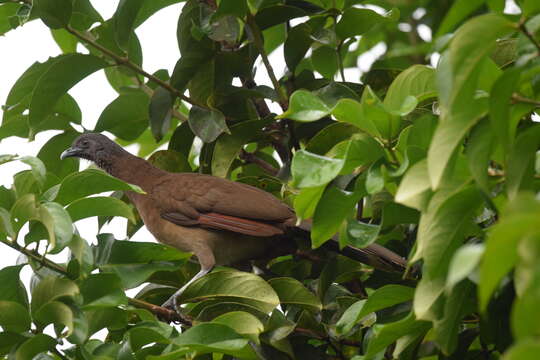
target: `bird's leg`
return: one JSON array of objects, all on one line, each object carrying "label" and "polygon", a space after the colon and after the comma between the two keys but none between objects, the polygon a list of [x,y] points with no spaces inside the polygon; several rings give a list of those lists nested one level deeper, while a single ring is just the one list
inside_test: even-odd
[{"label": "bird's leg", "polygon": [[177,303],[177,299],[191,284],[205,275],[212,270],[212,266],[208,268],[201,268],[201,270],[181,288],[174,293],[168,300],[161,305],[163,307],[174,310],[180,314],[180,310]]}]

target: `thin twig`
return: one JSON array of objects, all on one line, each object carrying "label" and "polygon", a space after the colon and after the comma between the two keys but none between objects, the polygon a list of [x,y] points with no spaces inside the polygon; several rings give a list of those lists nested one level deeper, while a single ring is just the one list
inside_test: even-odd
[{"label": "thin twig", "polygon": [[533,99],[529,99],[531,98],[524,97],[516,93],[512,94],[511,98],[514,103],[524,103],[534,105],[537,107],[540,107],[540,101]]},{"label": "thin twig", "polygon": [[73,35],[112,59],[119,65],[124,66],[147,78],[151,81],[164,88],[176,96],[192,105],[204,108],[208,108],[208,106],[201,104],[186,96],[180,91],[168,83],[147,72],[138,65],[134,63],[124,56],[120,56],[109,49],[96,42],[91,38],[68,25],[64,28]]},{"label": "thin twig", "polygon": [[264,65],[267,71],[269,77],[278,96],[280,105],[284,111],[288,109],[288,100],[286,94],[281,86],[278,81],[264,48],[264,42],[263,38],[262,33],[255,21],[254,15],[248,14],[247,17],[247,24],[249,27],[253,36],[253,41],[259,52],[261,56]]},{"label": "thin twig", "polygon": [[269,174],[273,176],[277,175],[279,170],[274,167],[270,164],[263,160],[257,157],[257,156],[242,149],[240,155],[239,154],[240,159],[248,163],[252,163],[258,166],[263,170]]},{"label": "thin twig", "polygon": [[522,17],[518,24],[518,27],[521,32],[532,42],[537,49],[538,54],[540,55],[540,42],[537,41],[532,33],[528,30],[526,26],[526,21],[527,23],[528,19],[524,17]]},{"label": "thin twig", "polygon": [[63,275],[67,276],[68,272],[61,266],[48,259],[44,256],[34,251],[21,246],[14,241],[7,240],[3,239],[5,240],[0,240],[4,244],[34,260],[39,263],[43,266],[55,271]]}]

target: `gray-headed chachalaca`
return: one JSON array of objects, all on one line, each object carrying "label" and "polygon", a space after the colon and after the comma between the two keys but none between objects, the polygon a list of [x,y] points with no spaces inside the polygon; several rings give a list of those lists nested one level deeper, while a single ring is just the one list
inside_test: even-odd
[{"label": "gray-headed chachalaca", "polygon": [[[90,160],[113,176],[132,184],[140,186],[146,194],[127,191],[127,195],[136,207],[145,225],[158,241],[196,255],[201,267],[200,272],[196,275],[163,305],[176,308],[176,298],[187,286],[207,273],[216,265],[226,265],[261,257],[281,246],[286,229],[295,228],[296,220],[294,212],[285,204],[267,192],[248,185],[212,176],[195,173],[172,173],[156,168],[147,161],[131,154],[102,134],[87,133],[78,137],[70,147],[62,153],[61,158],[78,157]],[[374,244],[362,249],[348,247],[343,250],[344,254],[377,268],[390,271],[403,270],[406,264],[404,259],[380,245]],[[310,227],[308,223],[299,226],[305,229]]]}]

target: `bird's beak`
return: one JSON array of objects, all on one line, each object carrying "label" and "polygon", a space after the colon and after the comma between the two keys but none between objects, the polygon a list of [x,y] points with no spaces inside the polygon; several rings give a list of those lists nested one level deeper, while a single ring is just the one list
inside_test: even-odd
[{"label": "bird's beak", "polygon": [[77,157],[81,155],[82,153],[82,149],[74,147],[71,147],[67,149],[60,155],[60,159],[62,160],[69,157]]}]

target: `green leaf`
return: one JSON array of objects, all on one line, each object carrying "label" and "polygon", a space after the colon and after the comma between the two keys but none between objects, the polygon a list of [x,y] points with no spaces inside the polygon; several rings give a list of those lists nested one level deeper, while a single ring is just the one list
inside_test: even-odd
[{"label": "green leaf", "polygon": [[52,301],[45,304],[38,310],[33,314],[34,321],[42,326],[49,325],[47,324],[63,325],[68,328],[67,336],[71,335],[74,330],[73,313],[70,307],[61,302],[57,301]]},{"label": "green leaf", "polygon": [[103,22],[103,19],[99,13],[95,9],[92,5],[89,0],[73,0],[73,12],[71,18],[70,25],[74,28],[80,31],[84,31],[90,28],[94,23],[99,22]]},{"label": "green leaf", "polygon": [[343,233],[339,236],[344,237],[347,244],[359,248],[363,248],[375,242],[379,234],[381,229],[381,225],[370,224],[364,223],[353,219],[349,219],[351,220],[347,221],[345,235]]},{"label": "green leaf", "polygon": [[316,208],[318,202],[325,190],[325,184],[317,187],[303,188],[298,195],[297,194],[294,200],[294,206],[295,212],[298,218],[303,219],[307,219],[312,218]]},{"label": "green leaf", "polygon": [[373,337],[369,342],[367,349],[366,356],[370,358],[377,354],[398,339],[406,335],[421,333],[427,331],[431,326],[430,322],[416,320],[412,311],[408,316],[401,320],[386,324],[378,324],[373,326]]},{"label": "green leaf", "polygon": [[232,355],[236,357],[248,359],[257,359],[255,354],[248,344],[248,339],[241,336],[228,326],[216,323],[203,323],[192,327],[173,340],[175,344],[187,348],[200,354],[215,352]]},{"label": "green leaf", "polygon": [[482,196],[475,187],[466,187],[451,191],[438,191],[431,199],[427,210],[422,214],[418,228],[417,243],[417,249],[411,261],[424,260],[423,269],[423,276],[417,287],[414,300],[414,310],[418,319],[424,319],[433,320],[435,315],[432,308],[443,292],[451,258],[466,236],[465,230],[471,226],[474,212],[482,204]]},{"label": "green leaf", "polygon": [[405,175],[400,184],[395,197],[395,202],[417,209],[421,211],[426,208],[432,193],[429,178],[426,161],[422,160],[411,167]]},{"label": "green leaf", "polygon": [[458,344],[458,336],[460,332],[462,324],[462,318],[466,315],[476,311],[476,304],[474,296],[474,284],[470,282],[462,282],[456,286],[450,294],[446,298],[444,306],[444,316],[438,321],[434,321],[435,338],[443,353],[449,355],[455,351]]},{"label": "green leaf", "polygon": [[264,331],[264,326],[262,322],[256,317],[248,312],[240,311],[231,311],[219,316],[212,320],[212,322],[220,324],[225,325],[231,328],[236,332],[241,335],[246,336],[256,343],[259,343],[258,335]]},{"label": "green leaf", "polygon": [[150,242],[137,242],[116,240],[109,235],[105,234],[98,235],[99,246],[96,255],[96,264],[100,265],[105,264],[142,264],[160,261],[166,261],[183,260],[188,258],[192,255],[180,251],[175,248],[166,245]]},{"label": "green leaf", "polygon": [[8,18],[15,16],[21,7],[21,5],[17,3],[5,3],[0,6],[0,36],[3,35],[14,28],[10,22]]},{"label": "green leaf", "polygon": [[48,61],[45,70],[35,84],[29,106],[29,116],[28,120],[31,128],[33,129],[38,127],[52,111],[55,105],[63,95],[76,84],[87,76],[107,66],[103,60],[95,56],[79,54],[69,54],[61,55]]},{"label": "green leaf", "polygon": [[317,297],[302,285],[302,283],[295,279],[287,277],[283,277],[279,278],[274,278],[268,281],[268,282],[276,292],[278,294],[281,304],[289,304],[296,305],[311,311],[317,312],[322,310],[322,305]]},{"label": "green leaf", "polygon": [[489,122],[484,118],[472,131],[468,143],[466,154],[470,171],[477,184],[485,193],[489,193],[488,174],[488,168],[491,154],[495,146],[494,139],[495,141]]},{"label": "green leaf", "polygon": [[218,110],[201,108],[193,105],[190,111],[188,121],[190,127],[194,134],[200,138],[203,142],[207,143],[214,142],[221,133],[225,132],[229,133],[224,114]]},{"label": "green leaf", "polygon": [[296,152],[292,161],[291,170],[293,178],[293,182],[294,186],[300,188],[315,187],[323,185],[329,182],[337,176],[344,164],[344,160],[340,159],[333,159],[310,153],[304,150],[300,150]]},{"label": "green leaf", "polygon": [[79,133],[71,131],[72,132],[64,132],[53,137],[46,143],[41,148],[37,156],[45,165],[48,172],[53,173],[61,179],[79,169],[79,160],[76,158],[70,158],[62,160],[60,159],[60,155],[65,149],[71,145],[73,141],[79,134]]},{"label": "green leaf", "polygon": [[186,157],[182,154],[174,150],[160,150],[153,153],[151,157],[148,160],[151,164],[161,169],[171,172],[191,172],[192,170],[190,165]]},{"label": "green leaf", "polygon": [[336,72],[337,72],[339,59],[337,53],[335,49],[328,46],[321,46],[313,51],[311,58],[314,69],[320,73],[324,77],[329,79],[333,79]]},{"label": "green leaf", "polygon": [[469,276],[478,266],[485,249],[483,244],[466,244],[459,248],[455,253],[451,261],[446,282],[447,291],[449,291],[457,284]]},{"label": "green leaf", "polygon": [[64,297],[73,297],[79,293],[79,289],[75,283],[70,280],[53,276],[50,276],[43,279],[33,288],[31,306],[32,314],[36,314],[44,306],[49,303]]},{"label": "green leaf", "polygon": [[115,34],[115,38],[120,48],[127,49],[129,41],[135,27],[135,21],[139,11],[144,1],[145,0],[120,0],[120,1],[113,17],[114,21]]},{"label": "green leaf", "polygon": [[261,128],[270,124],[272,120],[270,118],[261,120],[246,121],[233,125],[230,130],[232,134],[223,134],[218,137],[216,141],[212,158],[212,175],[220,177],[226,177],[233,162],[240,153],[244,145],[250,142],[262,139],[264,135]]},{"label": "green leaf", "polygon": [[118,306],[119,305],[127,305],[127,298],[123,290],[121,279],[114,274],[108,273],[102,273],[98,274],[92,274],[85,279],[81,284],[80,288],[80,292],[84,299],[84,308],[85,310]]},{"label": "green leaf", "polygon": [[47,26],[53,29],[56,29],[64,27],[69,24],[70,19],[72,14],[72,0],[33,0],[33,9],[36,13]]},{"label": "green leaf", "polygon": [[53,202],[46,202],[41,204],[41,209],[44,209],[50,217],[51,223],[49,220],[43,213],[43,219],[41,220],[50,233],[52,228],[54,232],[54,240],[50,238],[50,241],[52,246],[51,253],[57,253],[64,249],[68,245],[72,238],[73,234],[73,225],[69,214],[60,204]]},{"label": "green leaf", "polygon": [[517,248],[521,240],[530,236],[536,231],[538,216],[540,216],[540,205],[531,194],[525,194],[518,197],[508,204],[504,213],[502,214],[500,222],[492,228],[487,239],[485,252],[480,267],[480,278],[478,290],[479,298],[479,307],[483,312],[486,309],[490,298],[502,279],[514,266],[518,260]]},{"label": "green leaf", "polygon": [[57,44],[63,53],[72,53],[76,52],[77,45],[78,43],[78,39],[64,29],[51,29],[51,34]]},{"label": "green leaf", "polygon": [[22,269],[23,265],[18,265],[14,266],[7,266],[1,269],[0,270],[0,283],[2,286],[2,291],[0,291],[0,301],[4,301],[15,302],[25,307],[28,307],[28,299],[27,295],[26,290],[23,284],[20,280],[19,274],[21,269]]},{"label": "green leaf", "polygon": [[536,125],[526,130],[517,137],[515,142],[508,155],[507,162],[506,176],[507,180],[507,192],[509,199],[514,199],[520,190],[535,190],[534,184],[535,164],[537,150],[540,144],[540,126]]},{"label": "green leaf", "polygon": [[222,297],[242,300],[266,312],[272,311],[279,303],[279,299],[272,287],[261,278],[253,274],[249,273],[228,270],[224,270],[210,273],[192,284],[182,293],[178,299],[179,303],[193,302]]},{"label": "green leaf", "polygon": [[107,131],[124,140],[131,141],[138,138],[148,126],[148,108],[150,101],[149,97],[143,91],[135,91],[119,95],[116,99],[111,102],[103,111],[100,116],[95,127],[94,132],[100,132]]},{"label": "green leaf", "polygon": [[286,112],[279,116],[278,118],[287,118],[298,121],[307,122],[318,120],[329,114],[331,110],[317,95],[305,90],[297,90],[291,95],[289,107]]},{"label": "green leaf", "polygon": [[15,353],[15,360],[24,360],[33,359],[35,355],[45,351],[54,349],[57,344],[56,340],[48,335],[42,334],[38,334],[31,337],[23,343],[18,347]]},{"label": "green leaf", "polygon": [[309,49],[313,41],[311,37],[312,31],[311,27],[307,23],[302,23],[289,30],[284,45],[284,58],[288,68],[293,74],[300,61],[302,60]]},{"label": "green leaf", "polygon": [[413,96],[420,102],[436,96],[435,77],[435,71],[433,68],[423,65],[413,65],[399,74],[394,80],[388,89],[384,101],[384,105],[389,109],[399,112],[408,96]]},{"label": "green leaf", "polygon": [[71,174],[65,177],[61,184],[55,201],[61,204],[68,204],[76,200],[92,194],[96,194],[108,191],[134,191],[139,193],[143,193],[139,186],[131,185],[109,175],[103,171],[94,169],[88,169],[81,172]]},{"label": "green leaf", "polygon": [[341,225],[346,218],[351,215],[358,200],[362,197],[362,193],[348,192],[340,189],[335,186],[331,186],[323,194],[317,205],[313,219],[313,226],[311,233],[312,247],[317,248],[330,239],[337,233]]},{"label": "green leaf", "polygon": [[446,14],[439,27],[436,33],[436,38],[446,33],[450,32],[463,20],[469,15],[483,4],[486,0],[456,0],[452,5],[452,6]]},{"label": "green leaf", "polygon": [[31,321],[28,311],[24,306],[17,302],[11,301],[0,301],[0,326],[6,331],[20,332],[24,332],[30,329]]},{"label": "green leaf", "polygon": [[343,14],[336,26],[336,33],[342,40],[357,35],[362,35],[372,29],[375,25],[390,21],[395,21],[399,19],[399,10],[395,8],[383,15],[380,15],[376,12],[370,9],[350,7]]},{"label": "green leaf", "polygon": [[37,182],[40,186],[43,186],[45,182],[46,173],[46,169],[44,163],[38,158],[30,156],[26,156],[20,159],[20,160],[26,164],[31,166],[31,170],[34,177]]},{"label": "green leaf", "polygon": [[531,338],[522,340],[516,343],[505,352],[502,358],[504,360],[536,360],[537,356],[540,351],[540,344],[534,339]]},{"label": "green leaf", "polygon": [[159,142],[168,131],[170,127],[170,123],[174,98],[170,92],[162,87],[158,87],[153,94],[149,106],[149,111],[150,125],[154,138]]},{"label": "green leaf", "polygon": [[66,209],[74,222],[85,218],[96,216],[118,216],[125,217],[133,223],[135,223],[135,219],[131,207],[124,202],[116,198],[110,197],[91,197],[77,200],[71,203]]},{"label": "green leaf", "polygon": [[347,334],[352,328],[356,324],[363,318],[371,313],[411,300],[414,295],[414,289],[412,288],[400,285],[386,285],[371,293],[367,300],[361,300],[355,303],[348,308],[338,321],[336,325],[336,330],[338,334]]}]

